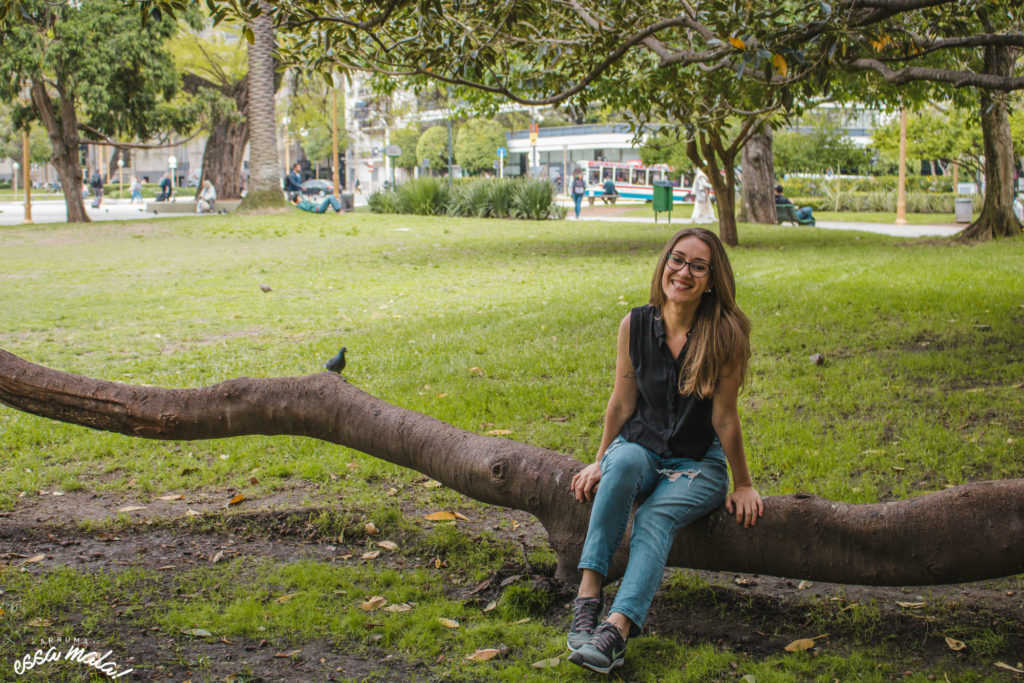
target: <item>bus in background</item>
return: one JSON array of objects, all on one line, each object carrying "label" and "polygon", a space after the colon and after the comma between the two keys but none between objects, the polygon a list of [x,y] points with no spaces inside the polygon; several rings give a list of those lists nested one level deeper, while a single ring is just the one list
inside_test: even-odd
[{"label": "bus in background", "polygon": [[[577,161],[575,169],[582,172],[587,184],[587,196],[589,204],[593,205],[598,197],[608,203],[605,193],[605,185],[610,179],[614,184],[617,198],[644,201],[653,201],[653,182],[661,180],[669,180],[668,174],[673,169],[664,163],[645,167],[640,161],[625,162]],[[691,203],[695,200],[691,188],[678,186],[674,180],[673,197],[675,203]]]}]

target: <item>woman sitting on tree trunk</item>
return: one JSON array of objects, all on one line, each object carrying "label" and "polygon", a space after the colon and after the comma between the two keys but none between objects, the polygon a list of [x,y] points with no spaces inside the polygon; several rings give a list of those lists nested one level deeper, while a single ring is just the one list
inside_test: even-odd
[{"label": "woman sitting on tree trunk", "polygon": [[[749,321],[736,304],[734,278],[727,254],[715,233],[693,227],[677,233],[666,245],[653,275],[649,305],[633,309],[619,324],[614,388],[606,412],[603,435],[596,460],[573,477],[570,490],[579,502],[594,500],[588,530],[578,567],[583,571],[568,639],[572,662],[604,674],[622,664],[627,638],[640,632],[662,575],[671,544],[680,530],[725,502],[726,510],[745,526],[753,525],[763,512],[763,501],[751,483],[737,411],[737,396],[746,372],[749,355]],[[597,623],[603,607],[603,581],[625,531],[634,499],[644,499],[633,520],[628,564],[605,622]],[[730,468],[733,475],[734,491],[727,496]]]}]

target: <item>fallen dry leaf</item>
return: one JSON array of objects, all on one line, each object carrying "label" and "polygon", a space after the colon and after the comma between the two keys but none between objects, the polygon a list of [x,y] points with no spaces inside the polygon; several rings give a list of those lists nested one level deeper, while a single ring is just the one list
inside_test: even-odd
[{"label": "fallen dry leaf", "polygon": [[533,663],[532,667],[540,669],[547,668],[552,668],[558,666],[561,662],[560,658],[555,657],[538,661]]},{"label": "fallen dry leaf", "polygon": [[194,629],[189,629],[181,631],[185,634],[197,637],[211,637],[212,633],[205,629],[196,628]]},{"label": "fallen dry leaf", "polygon": [[37,617],[26,622],[28,626],[37,627],[47,627],[51,626],[53,622],[51,620]]},{"label": "fallen dry leaf", "polygon": [[297,593],[295,594],[290,594],[284,595],[274,600],[278,603],[283,603],[288,601],[299,594]]},{"label": "fallen dry leaf", "polygon": [[456,621],[452,619],[448,618],[438,618],[438,622],[443,626],[447,628],[455,629],[460,628],[460,624]]},{"label": "fallen dry leaf", "polygon": [[948,637],[945,637],[945,641],[947,645],[951,650],[958,651],[964,650],[966,648],[966,644],[964,642]]},{"label": "fallen dry leaf", "polygon": [[511,622],[511,625],[519,625],[527,623],[532,619],[529,618],[523,618],[514,622]]},{"label": "fallen dry leaf", "polygon": [[388,601],[382,596],[372,596],[369,600],[362,602],[360,606],[363,611],[371,611],[385,606]]},{"label": "fallen dry leaf", "polygon": [[367,535],[373,536],[374,535],[378,535],[380,532],[373,522],[369,522],[365,524],[364,529]]},{"label": "fallen dry leaf", "polygon": [[459,520],[466,521],[470,521],[469,518],[458,512],[453,512],[454,517]]},{"label": "fallen dry leaf", "polygon": [[925,603],[923,602],[910,602],[896,601],[897,605],[903,608],[910,609],[919,609],[924,607]]},{"label": "fallen dry leaf", "polygon": [[513,432],[512,430],[504,429],[495,429],[487,432],[486,431],[486,435],[497,436],[504,436],[512,434]]},{"label": "fallen dry leaf", "polygon": [[129,505],[131,506],[126,506],[119,509],[116,511],[126,513],[145,509],[145,506],[139,506]]},{"label": "fallen dry leaf", "polygon": [[360,559],[368,560],[377,558],[381,554],[381,550],[373,550],[375,551],[370,551],[363,554]]},{"label": "fallen dry leaf", "polygon": [[411,611],[413,609],[412,606],[406,603],[402,603],[398,604],[393,604],[386,607],[386,611],[394,613],[402,613]]},{"label": "fallen dry leaf", "polygon": [[483,613],[489,612],[495,609],[497,605],[496,601],[490,601],[483,609]]},{"label": "fallen dry leaf", "polygon": [[219,550],[211,559],[211,563],[215,564],[221,560],[223,558],[224,552],[223,550]]},{"label": "fallen dry leaf", "polygon": [[425,515],[423,519],[430,521],[453,521],[457,518],[454,513],[447,511],[439,511]]},{"label": "fallen dry leaf", "polygon": [[466,656],[466,660],[477,661],[486,661],[492,659],[497,656],[500,652],[498,649],[492,648],[488,648],[484,649],[478,649],[473,653]]},{"label": "fallen dry leaf", "polygon": [[187,516],[202,516],[203,513],[192,509],[188,509],[186,513]]},{"label": "fallen dry leaf", "polygon": [[1014,667],[1001,661],[995,663],[996,667],[1020,674],[1024,674],[1024,669]]},{"label": "fallen dry leaf", "polygon": [[799,639],[788,644],[784,649],[789,652],[794,652],[806,650],[813,648],[816,640],[827,637],[828,633],[811,638]]},{"label": "fallen dry leaf", "polygon": [[379,541],[378,545],[382,548],[389,550],[397,550],[398,546],[395,542],[389,540]]},{"label": "fallen dry leaf", "polygon": [[237,494],[229,500],[227,504],[229,506],[236,505],[245,500],[245,496],[242,494]]},{"label": "fallen dry leaf", "polygon": [[301,649],[295,650],[290,652],[284,653],[277,653],[273,656],[276,658],[293,658],[301,652]]},{"label": "fallen dry leaf", "polygon": [[184,496],[181,494],[173,494],[171,495],[162,496],[158,497],[159,500],[168,501],[174,501],[182,499]]},{"label": "fallen dry leaf", "polygon": [[36,563],[41,562],[45,559],[45,554],[38,554],[33,556],[22,561],[20,564]]},{"label": "fallen dry leaf", "polygon": [[442,486],[442,483],[434,480],[428,480],[422,484],[424,488],[437,488]]}]

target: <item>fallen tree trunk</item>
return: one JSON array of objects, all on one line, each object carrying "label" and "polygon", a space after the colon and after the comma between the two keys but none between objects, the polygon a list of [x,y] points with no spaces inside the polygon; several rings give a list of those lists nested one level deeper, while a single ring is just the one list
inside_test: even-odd
[{"label": "fallen tree trunk", "polygon": [[[221,438],[251,434],[308,436],[343,445],[425,474],[475,500],[529,512],[541,521],[557,554],[559,579],[572,582],[591,507],[573,501],[568,483],[583,464],[564,455],[522,443],[467,432],[420,413],[396,407],[361,391],[338,375],[326,372],[308,376],[265,379],[238,378],[204,388],[177,390],[114,383],[47,369],[0,350],[0,403],[44,417],[144,438],[174,440]],[[758,573],[841,583],[879,585],[919,585],[957,583],[1024,573],[1024,479],[969,484],[905,501],[868,505],[838,503],[803,494],[766,498],[766,514],[754,528],[742,529],[722,508],[680,533],[671,551],[668,564],[687,568]],[[625,542],[615,559],[611,574],[620,576],[628,553]]]}]

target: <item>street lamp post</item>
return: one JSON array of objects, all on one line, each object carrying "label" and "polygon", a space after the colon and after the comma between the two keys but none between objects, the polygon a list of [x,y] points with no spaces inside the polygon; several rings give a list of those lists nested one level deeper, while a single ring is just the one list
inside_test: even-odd
[{"label": "street lamp post", "polygon": [[168,157],[168,166],[170,170],[171,188],[171,195],[173,198],[175,186],[175,171],[177,167],[177,160],[175,156],[172,155]]},{"label": "street lamp post", "polygon": [[906,151],[907,141],[906,137],[907,125],[907,116],[905,108],[901,108],[900,114],[899,143],[899,159],[896,216],[894,224],[903,225],[907,223],[906,216]]},{"label": "street lamp post", "polygon": [[288,127],[290,120],[286,114],[282,120],[284,136],[284,145],[285,167],[286,168],[285,173],[290,173],[291,167],[290,160],[289,137],[289,132]]},{"label": "street lamp post", "polygon": [[18,197],[18,171],[21,165],[16,161],[12,162],[13,171],[12,178],[14,193],[14,201],[17,201]]},{"label": "street lamp post", "polygon": [[123,159],[119,157],[117,163],[119,175],[119,191],[118,195],[119,199],[123,199],[123,171],[124,163]]},{"label": "street lamp post", "polygon": [[31,180],[30,171],[31,169],[29,135],[27,128],[23,133],[22,146],[24,181],[25,193],[24,223],[28,224],[32,224],[31,203]]}]

